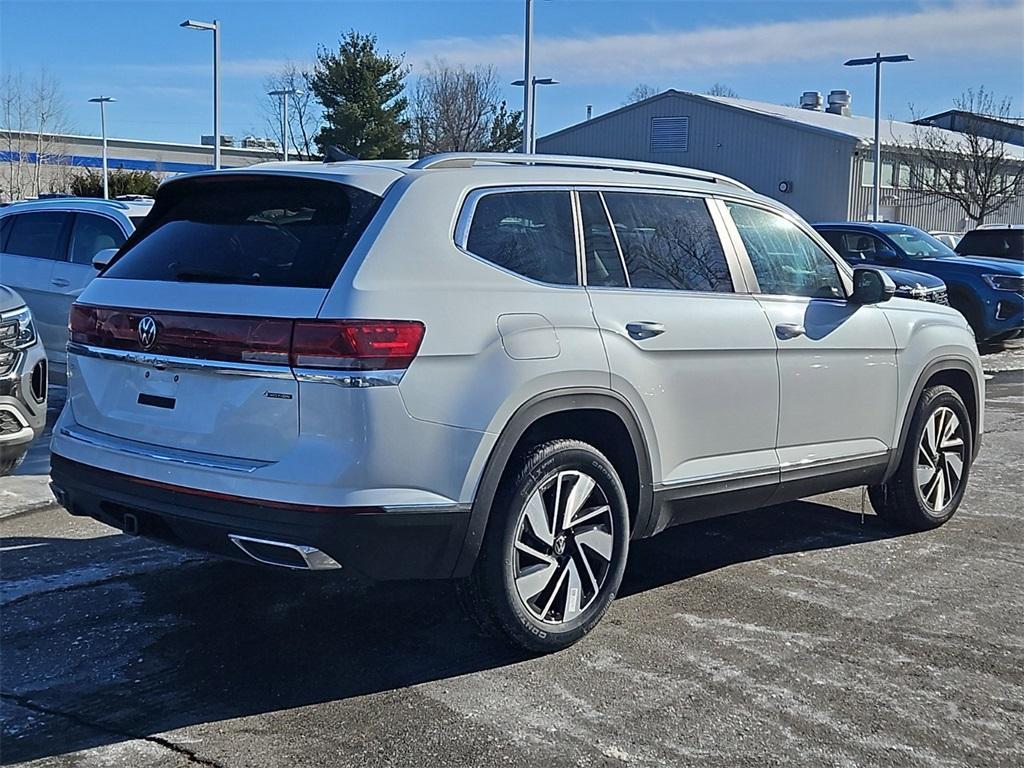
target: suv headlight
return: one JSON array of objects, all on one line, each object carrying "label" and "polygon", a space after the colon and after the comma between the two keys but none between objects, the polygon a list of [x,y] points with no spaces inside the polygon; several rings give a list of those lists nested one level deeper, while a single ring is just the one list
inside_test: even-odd
[{"label": "suv headlight", "polygon": [[1003,290],[1024,293],[1024,276],[1014,275],[990,274],[983,274],[982,277],[989,286],[996,290]]},{"label": "suv headlight", "polygon": [[6,316],[0,316],[0,347],[5,347],[16,350],[20,350],[28,347],[36,342],[36,334],[30,310],[26,308]]}]

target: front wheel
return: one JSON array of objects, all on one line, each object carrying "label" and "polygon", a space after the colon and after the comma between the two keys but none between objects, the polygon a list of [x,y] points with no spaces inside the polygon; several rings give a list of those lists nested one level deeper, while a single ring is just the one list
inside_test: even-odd
[{"label": "front wheel", "polygon": [[474,572],[462,587],[473,615],[485,626],[496,626],[513,644],[534,652],[554,652],[579,640],[598,623],[610,605],[620,585],[628,553],[629,531],[628,508],[622,483],[612,463],[594,447],[577,440],[556,440],[536,447],[527,454],[517,475],[503,486],[492,508],[490,524]]},{"label": "front wheel", "polygon": [[960,395],[947,385],[925,388],[916,407],[898,469],[886,483],[869,488],[869,496],[873,507],[880,516],[911,530],[926,530],[940,526],[951,518],[959,506],[966,488],[972,457],[972,434],[968,412]]}]

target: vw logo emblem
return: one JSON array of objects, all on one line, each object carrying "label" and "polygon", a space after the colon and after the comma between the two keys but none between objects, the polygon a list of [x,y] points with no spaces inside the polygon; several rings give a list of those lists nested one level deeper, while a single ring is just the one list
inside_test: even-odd
[{"label": "vw logo emblem", "polygon": [[139,341],[142,349],[149,350],[154,346],[157,336],[157,323],[153,317],[147,315],[139,321],[137,332]]}]

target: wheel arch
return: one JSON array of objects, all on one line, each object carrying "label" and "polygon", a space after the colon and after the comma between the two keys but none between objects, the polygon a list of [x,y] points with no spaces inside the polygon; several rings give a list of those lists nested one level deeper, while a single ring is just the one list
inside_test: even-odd
[{"label": "wheel arch", "polygon": [[469,575],[480,550],[490,517],[490,509],[510,462],[530,446],[554,437],[582,439],[604,452],[616,467],[626,488],[631,513],[632,539],[648,535],[653,522],[653,485],[650,452],[639,420],[625,399],[610,390],[583,388],[541,394],[530,399],[515,411],[504,427],[489,454],[479,481],[471,508],[469,525],[453,574],[458,579]]},{"label": "wheel arch", "polygon": [[983,391],[976,371],[967,358],[947,357],[930,362],[919,375],[915,383],[900,429],[896,450],[891,453],[885,476],[886,481],[896,472],[903,455],[915,409],[925,388],[941,384],[949,386],[959,394],[964,402],[971,420],[972,450],[972,461],[977,456],[981,442]]}]

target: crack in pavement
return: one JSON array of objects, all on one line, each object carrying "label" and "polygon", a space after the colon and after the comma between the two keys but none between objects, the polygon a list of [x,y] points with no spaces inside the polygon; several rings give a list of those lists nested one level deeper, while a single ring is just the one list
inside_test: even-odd
[{"label": "crack in pavement", "polygon": [[159,736],[137,734],[114,726],[90,720],[74,713],[66,712],[37,703],[24,696],[0,691],[0,700],[6,701],[20,707],[40,714],[63,718],[81,726],[98,731],[123,738],[144,741],[167,749],[186,758],[189,762],[209,768],[226,768],[222,763],[197,755],[195,751]]}]

